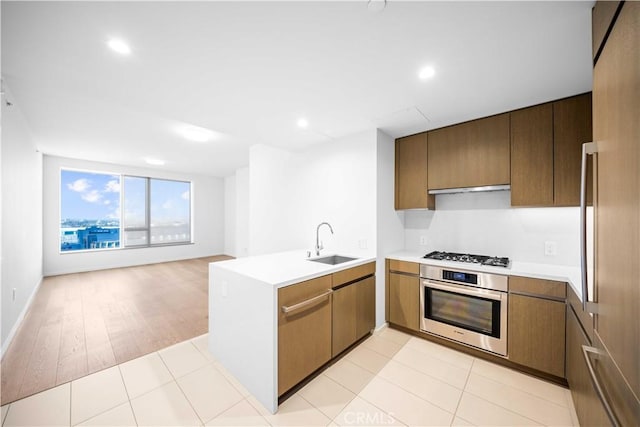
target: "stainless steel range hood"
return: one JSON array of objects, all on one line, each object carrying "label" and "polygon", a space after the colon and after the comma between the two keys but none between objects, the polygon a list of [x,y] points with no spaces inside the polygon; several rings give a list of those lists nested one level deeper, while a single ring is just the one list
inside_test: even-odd
[{"label": "stainless steel range hood", "polygon": [[469,187],[429,190],[428,193],[433,195],[442,194],[467,193],[472,192],[480,192],[501,191],[505,191],[510,190],[510,185],[493,185],[489,186]]}]

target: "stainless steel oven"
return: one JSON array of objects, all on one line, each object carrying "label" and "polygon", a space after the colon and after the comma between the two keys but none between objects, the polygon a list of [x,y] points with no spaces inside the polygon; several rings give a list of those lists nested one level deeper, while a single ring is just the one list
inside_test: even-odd
[{"label": "stainless steel oven", "polygon": [[420,330],[503,356],[507,356],[507,305],[508,277],[503,275],[426,265],[421,265],[421,285],[420,290],[421,298],[420,311],[421,321]]}]

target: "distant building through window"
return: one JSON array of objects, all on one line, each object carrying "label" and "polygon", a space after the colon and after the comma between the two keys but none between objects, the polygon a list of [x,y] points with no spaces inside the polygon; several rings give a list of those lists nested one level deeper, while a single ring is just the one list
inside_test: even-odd
[{"label": "distant building through window", "polygon": [[127,247],[143,247],[155,245],[170,245],[190,243],[192,238],[191,231],[191,182],[66,169],[61,169],[60,207],[61,216],[60,229],[60,252],[112,249]]}]

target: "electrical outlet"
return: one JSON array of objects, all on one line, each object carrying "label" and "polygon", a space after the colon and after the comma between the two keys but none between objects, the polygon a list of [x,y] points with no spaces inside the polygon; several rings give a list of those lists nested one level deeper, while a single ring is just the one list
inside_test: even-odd
[{"label": "electrical outlet", "polygon": [[557,255],[557,243],[554,241],[545,241],[544,252],[545,256],[553,256]]},{"label": "electrical outlet", "polygon": [[12,291],[12,301],[15,302],[16,298],[16,293],[17,289],[15,288],[13,288]]},{"label": "electrical outlet", "polygon": [[359,248],[362,249],[367,249],[367,239],[363,239],[359,240]]},{"label": "electrical outlet", "polygon": [[423,236],[425,235],[421,236],[420,237],[420,241],[419,239],[420,243],[418,243],[422,246],[426,246],[427,244],[427,236]]}]

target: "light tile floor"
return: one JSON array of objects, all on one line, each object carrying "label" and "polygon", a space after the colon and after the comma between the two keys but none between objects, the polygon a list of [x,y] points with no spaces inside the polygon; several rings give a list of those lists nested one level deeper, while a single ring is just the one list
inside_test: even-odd
[{"label": "light tile floor", "polygon": [[282,404],[276,414],[270,414],[207,351],[207,334],[65,384],[2,407],[2,426],[270,426],[350,426],[354,425],[475,426],[523,426],[527,425],[578,426],[569,390],[512,370],[385,327],[369,338]]}]

